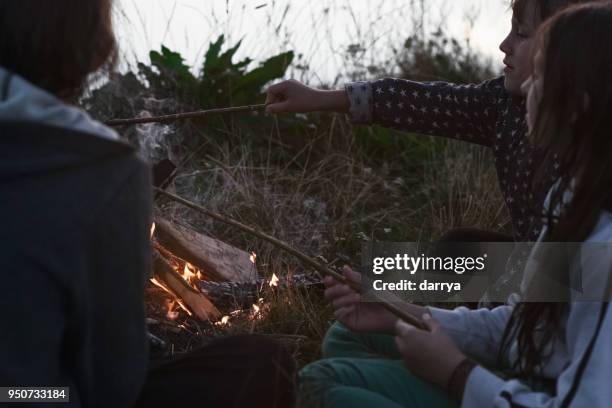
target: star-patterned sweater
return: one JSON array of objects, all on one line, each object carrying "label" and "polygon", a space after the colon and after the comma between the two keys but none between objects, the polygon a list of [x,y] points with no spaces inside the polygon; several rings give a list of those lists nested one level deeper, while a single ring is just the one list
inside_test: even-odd
[{"label": "star-patterned sweater", "polygon": [[[409,132],[446,137],[481,145],[492,149],[500,187],[510,214],[515,241],[536,241],[542,227],[541,208],[547,193],[557,178],[558,163],[549,163],[545,173],[550,176],[535,187],[532,184],[534,175],[544,159],[544,152],[533,147],[527,139],[525,100],[512,97],[505,89],[503,76],[479,84],[459,85],[443,82],[421,82],[392,78],[387,78],[369,82],[355,82],[345,85],[350,102],[350,114],[353,122],[361,124],[374,124]],[[516,285],[520,280],[518,276],[512,279]],[[518,260],[519,268],[509,267],[511,272],[515,269],[522,269]],[[511,277],[505,275],[506,284]]]}]

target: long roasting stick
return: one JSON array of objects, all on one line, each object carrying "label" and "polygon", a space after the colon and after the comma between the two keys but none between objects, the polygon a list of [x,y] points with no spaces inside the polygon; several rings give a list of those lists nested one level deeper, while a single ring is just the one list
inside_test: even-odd
[{"label": "long roasting stick", "polygon": [[252,105],[224,108],[220,108],[175,114],[152,117],[132,118],[111,120],[104,123],[108,126],[120,126],[138,124],[169,122],[187,119],[198,118],[211,115],[218,114],[259,111],[265,109],[266,104],[261,104],[257,105]]},{"label": "long roasting stick", "polygon": [[[350,287],[359,292],[361,288],[355,282],[347,280],[344,276],[325,265],[306,255],[276,238],[230,218],[211,211],[201,206],[176,195],[156,187],[154,187],[156,192],[172,200],[200,213],[224,223],[235,227],[243,231],[258,237],[284,250],[321,273],[326,276],[330,276],[339,281],[350,286]],[[402,310],[394,304],[382,301],[380,304],[386,309],[402,320],[424,330],[427,330],[426,326],[416,317]]]}]

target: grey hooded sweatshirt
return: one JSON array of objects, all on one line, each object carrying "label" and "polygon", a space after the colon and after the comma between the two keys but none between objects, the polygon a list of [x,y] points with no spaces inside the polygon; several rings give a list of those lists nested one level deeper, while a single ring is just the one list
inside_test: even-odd
[{"label": "grey hooded sweatshirt", "polygon": [[60,406],[85,407],[128,407],[133,405],[144,382],[147,365],[143,294],[150,263],[149,235],[151,219],[150,169],[137,157],[133,147],[119,141],[116,134],[78,109],[67,105],[18,76],[0,69],[0,386],[70,386],[70,404]]}]

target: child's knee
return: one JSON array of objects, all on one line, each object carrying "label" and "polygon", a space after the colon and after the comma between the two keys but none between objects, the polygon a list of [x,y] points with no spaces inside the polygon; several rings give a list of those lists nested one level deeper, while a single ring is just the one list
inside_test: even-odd
[{"label": "child's knee", "polygon": [[322,342],[322,359],[344,356],[344,348],[350,343],[354,341],[355,334],[339,322],[335,322],[328,330]]},{"label": "child's knee", "polygon": [[341,360],[331,358],[317,361],[307,365],[298,372],[298,398],[300,407],[318,407],[323,406],[325,397],[334,387],[343,383],[341,366],[343,364]]}]

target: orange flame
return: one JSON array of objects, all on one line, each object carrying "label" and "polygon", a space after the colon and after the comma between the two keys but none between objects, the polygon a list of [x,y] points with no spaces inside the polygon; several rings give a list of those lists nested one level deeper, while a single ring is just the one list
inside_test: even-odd
[{"label": "orange flame", "polygon": [[182,300],[175,296],[175,294],[165,285],[161,282],[154,278],[151,278],[150,281],[155,285],[162,289],[173,297],[173,300],[168,300],[166,304],[167,304],[167,318],[170,320],[176,320],[178,317],[178,311],[174,311],[175,303],[182,309],[191,317],[192,313],[182,301]]},{"label": "orange flame", "polygon": [[168,288],[160,282],[155,279],[156,278],[151,278],[150,280],[153,284],[170,293]]},{"label": "orange flame", "polygon": [[229,325],[230,316],[226,315],[222,317],[220,321],[216,322],[215,325],[220,326],[224,326]]},{"label": "orange flame", "polygon": [[198,288],[195,284],[195,282],[199,279],[198,276],[199,271],[192,265],[191,264],[187,262],[185,265],[182,273],[179,272],[183,279],[189,284],[193,287]]},{"label": "orange flame", "polygon": [[176,320],[179,316],[179,312],[175,310],[175,301],[171,300],[170,299],[167,303],[167,307],[168,309],[166,315],[167,318],[172,321]]},{"label": "orange flame", "polygon": [[250,260],[254,265],[256,262],[256,258],[257,256],[255,252],[251,252],[250,259]]},{"label": "orange flame", "polygon": [[273,273],[273,274],[269,282],[269,286],[272,287],[278,287],[279,282],[279,278]]}]

